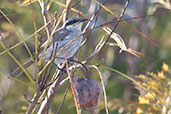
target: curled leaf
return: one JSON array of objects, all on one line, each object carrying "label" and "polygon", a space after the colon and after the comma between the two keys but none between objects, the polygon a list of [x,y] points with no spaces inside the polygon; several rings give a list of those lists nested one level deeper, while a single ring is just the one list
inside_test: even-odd
[{"label": "curled leaf", "polygon": [[[120,35],[116,33],[112,33],[111,37],[114,41],[115,39],[115,41],[120,48],[121,48],[120,53],[124,50],[125,52],[127,49],[127,48],[123,40]],[[109,34],[113,31],[108,27],[105,27],[103,28],[106,33],[107,31],[107,34]]]}]

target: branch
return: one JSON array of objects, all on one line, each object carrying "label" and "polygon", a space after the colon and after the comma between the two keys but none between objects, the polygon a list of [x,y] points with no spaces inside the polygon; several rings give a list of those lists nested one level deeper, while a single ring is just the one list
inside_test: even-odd
[{"label": "branch", "polygon": [[46,7],[48,3],[48,0],[42,0],[44,1],[39,0],[38,1],[40,5],[42,10],[42,14],[44,22],[44,25],[47,25],[45,28],[47,33],[48,39],[49,37],[51,32],[50,31],[51,25],[50,24],[48,25],[47,24],[49,21],[50,20],[49,17],[48,9]]},{"label": "branch", "polygon": [[48,107],[52,101],[54,97],[56,92],[57,92],[60,87],[68,81],[68,79],[66,79],[62,81],[62,76],[64,76],[60,74],[62,73],[58,72],[56,76],[56,78],[57,78],[54,82],[50,87],[47,93],[47,96],[44,101],[43,101],[37,114],[43,114],[47,111]]},{"label": "branch", "polygon": [[[52,101],[54,96],[55,96],[55,94],[58,90],[67,80],[63,80],[62,82],[62,74],[61,76],[59,72],[56,76],[57,80],[55,80],[53,84],[50,87],[48,91],[47,96],[44,101],[43,101],[37,114],[42,114],[47,111],[48,107]],[[89,57],[88,57],[89,59],[87,59],[83,62],[81,63],[85,64],[86,62],[100,52],[107,42],[112,34],[116,29],[118,25],[118,24],[123,16],[125,12],[129,2],[129,0],[126,3],[126,4],[123,11],[122,12],[115,25],[112,31],[107,38],[107,39],[99,43],[103,45],[99,46],[99,49],[98,47],[96,51],[95,49],[95,52]],[[96,28],[101,27],[99,26],[88,30],[82,34],[78,36],[78,38],[82,35],[95,29]],[[78,67],[82,67],[82,66],[78,64],[78,65],[70,67],[70,69],[73,68],[71,69],[75,68],[74,69]]]},{"label": "branch", "polygon": [[31,103],[30,103],[26,113],[24,114],[31,114],[34,108],[37,104],[37,101],[40,99],[38,98],[42,95],[38,92],[36,93],[35,93],[34,97],[32,99]]},{"label": "branch", "polygon": [[124,8],[116,22],[114,27],[110,33],[106,40],[105,41],[103,36],[101,40],[99,43],[96,47],[94,51],[84,62],[85,63],[99,53],[106,44],[110,38],[113,33],[116,29],[118,25],[126,10],[128,6],[129,2],[129,0],[127,0],[127,1]]},{"label": "branch", "polygon": [[[64,94],[63,100],[62,101],[56,113],[57,114],[58,114],[64,103],[66,96],[68,92],[70,84],[69,86],[69,83]],[[67,79],[68,79],[68,78],[67,77]]]},{"label": "branch", "polygon": [[69,11],[71,4],[71,0],[66,0],[66,6],[68,6],[66,10],[65,8],[65,13],[63,17],[63,21],[64,23],[67,19],[68,20]]}]

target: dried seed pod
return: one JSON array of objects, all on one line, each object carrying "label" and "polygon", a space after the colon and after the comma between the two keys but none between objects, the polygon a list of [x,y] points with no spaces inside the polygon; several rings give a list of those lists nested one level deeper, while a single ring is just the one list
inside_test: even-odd
[{"label": "dried seed pod", "polygon": [[74,76],[72,80],[73,80],[73,83],[78,97],[79,103],[82,108],[86,110],[95,110],[93,109],[97,107],[95,106],[97,106],[101,91],[101,87],[100,86],[96,81],[86,77],[82,77]]}]

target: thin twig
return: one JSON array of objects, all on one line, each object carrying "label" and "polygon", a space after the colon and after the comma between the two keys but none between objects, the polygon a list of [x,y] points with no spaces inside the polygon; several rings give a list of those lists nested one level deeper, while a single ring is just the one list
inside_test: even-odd
[{"label": "thin twig", "polygon": [[84,64],[81,62],[73,59],[70,61],[78,63],[81,65],[83,65],[81,66],[85,69],[86,75],[87,78],[88,76],[88,70],[85,65],[86,64]]},{"label": "thin twig", "polygon": [[[32,78],[24,68],[16,58],[13,54],[12,52],[11,54],[11,50],[8,50],[10,49],[5,46],[7,45],[4,45],[4,43],[0,41],[0,45],[6,50],[9,55],[21,68],[29,79],[32,84],[35,84],[34,80]],[[2,35],[0,35],[1,39],[2,39],[3,39]],[[4,40],[2,40],[2,41],[3,41]]]},{"label": "thin twig", "polygon": [[66,96],[68,92],[70,84],[69,86],[69,83],[64,94],[63,100],[62,101],[56,113],[57,114],[58,114],[62,107],[64,103]]},{"label": "thin twig", "polygon": [[[145,18],[153,16],[157,16],[166,14],[171,12],[170,10],[168,11],[162,11],[158,13],[154,14],[147,15],[141,16],[137,16],[125,19],[121,19],[120,22],[128,21],[138,19]],[[52,20],[47,23],[47,24],[43,26],[34,33],[27,37],[24,41],[26,41],[33,37],[35,34],[43,29],[45,29],[43,28],[55,20],[53,18]],[[108,25],[112,23],[115,23],[116,21],[117,20],[112,20],[112,21],[104,23],[98,26],[93,28],[94,29],[89,29],[89,31],[85,33],[85,34],[95,29],[102,27],[106,25]],[[22,40],[21,42],[20,42],[13,46],[8,49],[11,50],[24,43],[23,42]],[[142,33],[139,33],[140,35],[148,39],[149,39],[149,37]],[[4,54],[8,51],[5,50],[1,52],[0,51],[0,55]],[[156,43],[161,45],[161,42],[157,42],[157,41],[150,39]],[[134,30],[136,29],[132,28],[130,28]]]},{"label": "thin twig", "polygon": [[[91,24],[92,21],[95,20],[94,23],[95,24],[92,24],[91,28],[90,26],[91,29],[95,27],[99,14],[102,7],[100,6],[98,6],[98,8],[91,18],[90,19],[88,23],[85,28],[84,27],[83,33],[88,30],[88,28]],[[81,46],[83,46],[87,40],[87,39],[89,36],[89,34],[88,34],[86,39],[82,42]],[[105,4],[106,2],[106,0],[102,3]]]},{"label": "thin twig", "polygon": [[[47,9],[46,6],[48,4],[48,0],[42,0],[44,1],[39,0],[38,1],[40,5],[42,10],[42,14],[44,21],[44,25],[46,25],[49,21],[49,17],[48,16],[49,14]],[[51,25],[50,24],[45,27],[47,34],[48,38],[49,38],[51,33],[50,30]]]},{"label": "thin twig", "polygon": [[97,66],[93,65],[89,65],[89,67],[92,67],[96,69],[99,74],[99,75],[101,82],[102,87],[104,95],[104,100],[106,112],[106,114],[110,114],[109,113],[108,107],[107,96],[104,83],[102,75],[100,71]]},{"label": "thin twig", "polygon": [[104,47],[110,38],[110,37],[116,29],[119,23],[125,12],[128,6],[129,2],[129,0],[127,0],[126,4],[125,4],[124,8],[119,17],[117,20],[117,22],[116,22],[114,27],[111,32],[107,38],[107,39],[102,48]]},{"label": "thin twig", "polygon": [[[68,2],[67,8],[66,6],[62,13],[56,25],[51,34],[48,38],[46,42],[43,44],[46,44],[42,46],[44,46],[43,52],[42,50],[42,55],[41,55],[39,60],[38,65],[41,65],[42,61],[45,51],[49,45],[52,40],[52,38],[58,27],[60,22],[61,22],[62,19],[66,11],[65,9],[67,9],[69,4]],[[54,61],[52,59],[51,58],[50,62]],[[47,66],[47,65],[51,64],[49,63],[50,64],[46,64],[46,68]],[[44,68],[43,71],[45,70]],[[70,1],[71,3],[71,0]]]},{"label": "thin twig", "polygon": [[38,92],[36,93],[35,93],[34,97],[32,99],[31,105],[30,103],[29,106],[25,114],[31,114],[34,108],[37,104],[37,101],[40,99],[38,98],[42,95]]},{"label": "thin twig", "polygon": [[[38,77],[38,73],[39,67],[37,66],[38,56],[38,41],[37,32],[35,35],[35,56],[36,54],[35,63],[35,70],[34,74],[35,82],[36,82],[35,85],[36,91],[39,91],[39,86]],[[30,4],[30,5],[32,12],[33,23],[35,31],[37,31],[36,23],[33,9],[31,0],[29,0]]]},{"label": "thin twig", "polygon": [[26,95],[25,93],[24,97],[27,101],[28,103],[32,103],[32,102]]},{"label": "thin twig", "polygon": [[[117,23],[116,23],[114,28],[111,33],[108,37],[107,39],[101,48],[102,49],[107,42],[111,35],[115,30],[120,20],[125,12],[126,9],[128,5],[129,1],[128,0],[124,8],[124,9],[121,14],[117,21]],[[79,38],[79,37],[87,32],[89,32],[89,30],[83,33],[77,37],[75,38]],[[84,62],[83,62],[84,64],[86,63]],[[100,26],[101,26],[101,25],[100,24]],[[99,27],[99,26],[98,25],[98,27]],[[96,28],[96,27],[95,26],[95,28]],[[93,29],[94,29],[94,28],[93,27]],[[92,30],[92,29],[91,28],[91,30]],[[75,40],[75,39],[74,38],[74,40]],[[95,55],[94,54],[94,56],[95,56]],[[93,57],[93,56],[92,55],[92,57]]]},{"label": "thin twig", "polygon": [[[104,41],[104,37],[102,37],[102,39],[99,43],[98,45],[100,45],[96,48],[98,49],[94,51],[94,53],[89,56],[85,61],[86,62],[89,60],[101,51],[102,49],[106,44],[110,38],[110,37],[116,29],[118,25],[126,10],[128,6],[129,2],[129,0],[127,0],[127,1],[123,10],[120,15],[120,16],[117,20],[114,27],[111,32],[108,36],[104,42],[103,39]],[[100,26],[101,26],[101,25],[100,24]],[[96,28],[96,27],[95,26],[95,28]]]},{"label": "thin twig", "polygon": [[48,99],[46,97],[45,99],[42,103],[39,110],[37,114],[43,114],[45,111],[46,113],[46,111],[48,107],[52,101],[55,95],[55,94],[61,86],[67,82],[69,80],[63,80],[62,82],[62,76],[59,70],[58,73],[56,75],[57,78],[54,82],[50,87],[47,93]]},{"label": "thin twig", "polygon": [[64,23],[67,19],[68,21],[69,12],[68,8],[69,10],[71,5],[71,0],[66,0],[66,6],[68,6],[67,9],[64,10],[66,10],[64,15],[63,17],[63,21]]},{"label": "thin twig", "polygon": [[26,43],[27,42],[25,42],[23,37],[19,31],[13,23],[1,9],[0,12],[4,17],[5,17],[15,30],[20,39],[24,45],[27,51],[31,57],[34,62],[34,59],[32,54]]},{"label": "thin twig", "polygon": [[[65,55],[65,59],[67,72],[69,79],[71,87],[72,93],[74,100],[76,108],[77,114],[81,114],[80,108],[77,95],[76,96],[76,91],[74,90],[74,86],[72,82],[72,79],[71,74],[69,69],[68,60],[67,62],[67,58]],[[73,73],[72,72],[72,74],[73,74]]]},{"label": "thin twig", "polygon": [[[92,53],[89,57],[88,56],[86,60],[81,63],[84,64],[88,62],[88,60],[89,60],[99,53],[103,48],[108,41],[113,32],[115,31],[118,25],[121,20],[121,19],[123,16],[128,6],[129,2],[129,0],[127,0],[127,1],[122,12],[121,12],[120,16],[116,21],[116,23],[113,29],[105,41],[103,36],[102,39],[99,43],[96,50],[95,50],[93,54]],[[77,37],[79,37],[84,34],[88,33],[88,32],[100,27],[101,27],[107,24],[107,23],[103,24],[102,24],[98,26],[93,28],[86,31],[80,35]],[[77,65],[70,67],[70,69],[74,68],[81,67],[80,65]]]},{"label": "thin twig", "polygon": [[[54,88],[58,87],[59,89],[59,84],[58,84],[60,81],[61,76],[59,76],[57,80],[52,84],[50,88],[52,89],[49,89],[48,94],[48,99],[45,98],[45,99],[42,104],[38,112],[38,114],[40,114],[46,110],[45,107],[47,107],[53,98],[54,96],[55,91],[54,93]],[[121,14],[120,18],[117,20],[117,25],[116,23],[115,27],[112,32],[115,30],[119,22],[125,11],[124,10]],[[87,32],[91,31],[89,30],[85,32],[79,36],[78,35],[78,39],[79,37]],[[95,30],[93,29],[98,28],[96,27],[95,27],[90,30]],[[123,9],[126,10],[126,7]],[[110,36],[111,35],[107,36],[110,37]],[[99,27],[101,26],[97,26]]]}]

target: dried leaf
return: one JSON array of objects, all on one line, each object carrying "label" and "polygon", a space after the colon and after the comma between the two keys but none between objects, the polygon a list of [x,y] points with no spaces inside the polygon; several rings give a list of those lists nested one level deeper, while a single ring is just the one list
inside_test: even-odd
[{"label": "dried leaf", "polygon": [[[121,48],[120,53],[124,50],[125,51],[127,51],[127,48],[123,40],[119,34],[113,32],[111,36],[112,39],[115,40],[115,41],[120,48]],[[106,31],[104,32],[108,32],[106,33],[109,34],[113,31],[108,27],[107,27],[102,28]]]}]

